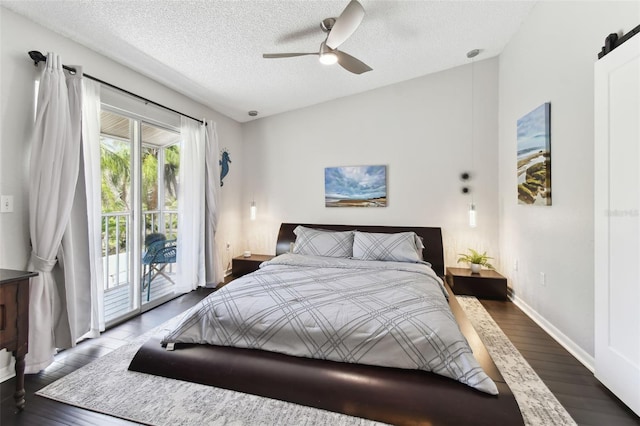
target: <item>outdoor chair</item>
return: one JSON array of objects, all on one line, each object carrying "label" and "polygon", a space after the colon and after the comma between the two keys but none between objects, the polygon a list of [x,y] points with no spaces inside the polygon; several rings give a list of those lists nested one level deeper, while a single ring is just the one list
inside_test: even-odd
[{"label": "outdoor chair", "polygon": [[175,239],[167,240],[165,235],[161,233],[153,233],[145,236],[145,241],[146,251],[142,258],[143,268],[143,290],[147,289],[147,302],[150,298],[151,282],[159,275],[163,276],[172,283],[175,283],[164,271],[168,264],[176,263],[177,243]]}]

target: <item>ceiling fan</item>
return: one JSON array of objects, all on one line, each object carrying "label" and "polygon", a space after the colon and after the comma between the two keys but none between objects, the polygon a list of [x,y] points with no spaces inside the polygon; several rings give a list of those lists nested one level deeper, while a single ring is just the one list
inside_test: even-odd
[{"label": "ceiling fan", "polygon": [[356,0],[351,0],[338,18],[327,18],[322,21],[320,25],[323,31],[328,33],[326,39],[321,44],[318,52],[306,53],[285,53],[263,54],[263,58],[285,58],[310,55],[318,55],[321,63],[327,65],[335,64],[336,62],[345,69],[356,74],[360,74],[373,70],[369,66],[356,58],[344,52],[338,50],[337,48],[347,40],[359,26],[364,16],[365,11],[362,5]]}]

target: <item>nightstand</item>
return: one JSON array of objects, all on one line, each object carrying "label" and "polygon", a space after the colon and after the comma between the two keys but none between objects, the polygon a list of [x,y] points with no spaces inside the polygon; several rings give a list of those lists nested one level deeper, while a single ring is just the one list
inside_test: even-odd
[{"label": "nightstand", "polygon": [[463,295],[471,295],[479,298],[507,300],[507,279],[496,271],[492,270],[482,270],[477,274],[473,274],[469,268],[458,268],[448,267],[446,270],[446,281],[452,289],[454,294]]},{"label": "nightstand", "polygon": [[29,294],[30,278],[39,275],[35,272],[0,269],[0,349],[11,351],[15,358],[16,383],[14,396],[16,407],[20,410],[24,409],[25,401],[24,379],[25,357],[28,351],[29,317]]},{"label": "nightstand", "polygon": [[250,257],[246,257],[240,256],[232,259],[232,276],[236,278],[258,270],[261,263],[270,260],[275,256],[269,255],[252,254]]}]

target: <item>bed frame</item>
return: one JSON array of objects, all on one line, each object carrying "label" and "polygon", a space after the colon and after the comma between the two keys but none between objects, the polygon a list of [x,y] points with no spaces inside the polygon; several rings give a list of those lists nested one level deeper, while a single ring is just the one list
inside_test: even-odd
[{"label": "bed frame", "polygon": [[295,242],[296,237],[293,230],[298,226],[324,229],[334,231],[343,231],[356,230],[364,232],[385,233],[414,232],[422,238],[425,247],[423,251],[423,259],[431,264],[432,268],[440,277],[444,277],[444,255],[441,228],[427,227],[367,226],[333,225],[301,224],[295,223],[282,223],[279,232],[276,247],[276,256],[290,251],[291,244]]},{"label": "bed frame", "polygon": [[[302,358],[260,350],[203,345],[180,345],[172,352],[161,347],[159,337],[152,338],[140,348],[129,366],[130,370],[229,389],[398,425],[524,425],[523,420],[515,398],[450,289],[447,286],[451,308],[479,363],[496,384],[500,394],[493,397],[454,380],[424,371],[399,369]],[[415,227],[392,227],[307,224],[303,226],[333,230],[347,230],[356,229],[367,232],[383,232],[388,233],[413,231],[423,238],[425,248],[423,257],[440,276],[444,276],[444,265],[441,228]],[[293,231],[299,224],[283,223],[279,231],[276,254],[287,252],[295,238]]]}]

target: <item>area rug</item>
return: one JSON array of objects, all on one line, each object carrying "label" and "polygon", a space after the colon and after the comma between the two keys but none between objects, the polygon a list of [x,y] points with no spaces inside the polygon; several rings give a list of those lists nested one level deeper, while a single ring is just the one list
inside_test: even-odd
[{"label": "area rug", "polygon": [[457,296],[457,299],[488,350],[491,356],[513,393],[519,406],[526,424],[531,425],[570,426],[576,424],[569,414],[543,382],[476,298],[471,296]]},{"label": "area rug", "polygon": [[[127,370],[129,363],[140,346],[152,335],[167,333],[181,316],[178,316],[126,345],[80,369],[73,372],[37,392],[41,396],[67,404],[148,425],[296,425],[380,425],[381,423],[290,403],[224,389],[165,378]],[[571,425],[575,423],[482,306],[475,298],[459,297],[459,301],[515,395],[527,425],[536,426]]]}]

